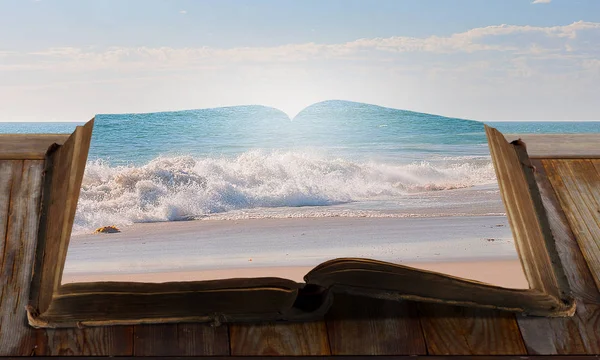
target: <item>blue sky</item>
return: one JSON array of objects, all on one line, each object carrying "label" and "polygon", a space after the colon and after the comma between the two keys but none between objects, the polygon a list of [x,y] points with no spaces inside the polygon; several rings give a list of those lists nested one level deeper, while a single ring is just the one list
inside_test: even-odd
[{"label": "blue sky", "polygon": [[0,121],[84,120],[97,113],[142,112],[256,103],[277,107],[293,115],[311,103],[334,98],[366,102],[393,107],[481,120],[600,120],[600,107],[596,100],[600,79],[600,0],[517,0],[414,0],[370,1],[343,0],[315,1],[263,0],[246,1],[150,0],[0,0],[0,87]]}]

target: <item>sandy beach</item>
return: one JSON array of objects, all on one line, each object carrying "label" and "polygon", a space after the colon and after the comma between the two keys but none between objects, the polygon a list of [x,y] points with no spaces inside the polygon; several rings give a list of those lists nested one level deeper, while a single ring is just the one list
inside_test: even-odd
[{"label": "sandy beach", "polygon": [[348,218],[340,217],[318,218],[230,220],[204,220],[162,223],[135,224],[116,234],[89,234],[72,236],[62,282],[113,281],[129,281],[152,282],[203,280],[241,277],[259,277],[272,276],[301,281],[304,275],[320,262],[339,257],[360,257],[387,261],[508,287],[528,288],[519,262],[506,218],[499,216],[471,216],[466,217],[408,218]]}]

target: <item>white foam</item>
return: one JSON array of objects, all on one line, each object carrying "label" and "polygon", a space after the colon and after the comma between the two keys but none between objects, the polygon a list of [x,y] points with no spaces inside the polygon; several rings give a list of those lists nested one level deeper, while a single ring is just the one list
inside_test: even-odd
[{"label": "white foam", "polygon": [[[362,200],[387,199],[411,193],[462,188],[495,182],[495,176],[491,162],[471,161],[445,162],[439,165],[423,162],[406,165],[398,165],[368,162],[358,162],[311,153],[284,151],[269,152],[256,150],[247,152],[233,158],[207,158],[187,156],[169,157],[159,157],[142,166],[111,166],[101,161],[90,162],[87,166],[75,221],[74,232],[85,232],[100,226],[113,225],[121,226],[139,222],[174,221],[245,209],[335,205]],[[328,211],[322,211],[319,216],[327,216]]]}]

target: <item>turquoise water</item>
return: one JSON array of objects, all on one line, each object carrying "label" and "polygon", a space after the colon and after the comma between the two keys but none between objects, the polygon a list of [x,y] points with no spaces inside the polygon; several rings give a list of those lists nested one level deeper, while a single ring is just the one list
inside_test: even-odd
[{"label": "turquoise water", "polygon": [[[316,149],[353,158],[386,160],[391,161],[410,161],[428,159],[437,155],[460,156],[479,156],[487,154],[484,130],[481,122],[450,118],[359,103],[339,101],[327,101],[310,106],[291,119],[284,113],[276,109],[260,106],[242,106],[184,111],[138,114],[97,115],[90,153],[90,160],[101,159],[113,165],[135,164],[140,165],[160,156],[186,155],[203,156],[235,156],[254,149],[272,149],[299,150]],[[488,122],[504,133],[579,133],[600,132],[600,122]],[[0,123],[0,133],[71,133],[77,123]]]},{"label": "turquoise water", "polygon": [[[136,222],[180,220],[216,216],[294,216],[311,208],[310,216],[410,216],[417,207],[427,207],[429,216],[440,215],[436,210],[456,201],[456,189],[482,189],[490,201],[499,202],[499,196],[494,188],[495,176],[489,158],[483,123],[345,101],[327,101],[310,106],[291,119],[282,111],[262,106],[247,106],[142,114],[97,115],[90,153],[76,219],[76,228],[82,231],[109,224],[125,225]],[[504,133],[579,133],[600,132],[600,122],[489,122]],[[71,133],[76,124],[69,123],[0,123],[0,133]]]}]

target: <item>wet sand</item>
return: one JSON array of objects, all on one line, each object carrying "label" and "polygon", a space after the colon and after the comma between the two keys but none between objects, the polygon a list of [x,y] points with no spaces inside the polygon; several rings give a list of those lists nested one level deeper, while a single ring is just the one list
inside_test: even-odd
[{"label": "wet sand", "polygon": [[139,224],[123,229],[122,233],[77,235],[71,239],[62,283],[96,281],[131,281],[150,282],[183,281],[246,277],[276,276],[301,281],[304,275],[319,263],[338,257],[359,257],[387,261],[508,287],[526,288],[527,284],[519,262],[506,218],[501,216],[472,216],[466,217],[410,218],[310,218],[286,219],[216,220]]}]

